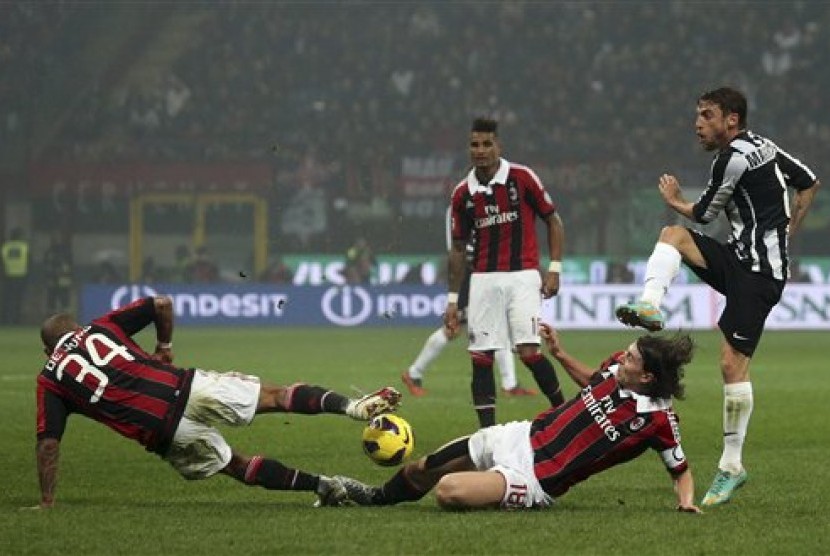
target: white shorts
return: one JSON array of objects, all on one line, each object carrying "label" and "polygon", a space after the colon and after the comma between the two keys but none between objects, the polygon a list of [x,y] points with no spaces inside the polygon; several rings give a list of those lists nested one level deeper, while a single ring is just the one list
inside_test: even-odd
[{"label": "white shorts", "polygon": [[240,426],[249,424],[254,418],[259,398],[260,380],[256,377],[233,372],[221,373],[210,371],[196,370],[193,378],[190,395],[182,418],[178,426],[165,459],[186,479],[202,479],[212,476],[228,465],[232,456],[232,450],[221,434],[214,426],[221,424]]},{"label": "white shorts", "polygon": [[538,323],[541,309],[541,276],[538,270],[524,270],[520,271],[475,273],[471,274],[470,299],[467,311],[467,319],[470,351],[484,351],[502,349],[510,349],[519,344],[540,344]]},{"label": "white shorts", "polygon": [[505,478],[506,488],[501,504],[503,509],[541,508],[550,506],[553,502],[553,498],[545,493],[535,475],[533,451],[530,444],[530,421],[518,421],[484,428],[473,434],[469,440],[469,455],[479,471],[497,471]]}]

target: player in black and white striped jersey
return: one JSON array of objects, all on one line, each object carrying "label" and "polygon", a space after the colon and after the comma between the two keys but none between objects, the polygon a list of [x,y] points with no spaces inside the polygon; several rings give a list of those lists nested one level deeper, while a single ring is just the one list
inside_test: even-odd
[{"label": "player in black and white striped jersey", "polygon": [[[820,185],[814,173],[804,164],[769,140],[747,129],[747,100],[740,91],[724,87],[702,94],[697,103],[696,134],[705,150],[715,152],[710,181],[697,202],[686,201],[676,177],[664,174],[659,180],[659,190],[666,204],[680,214],[696,222],[709,223],[723,210],[732,229],[726,244],[681,226],[668,226],[663,229],[647,264],[643,294],[639,301],[617,307],[617,316],[623,323],[655,331],[665,327],[660,304],[671,282],[678,273],[681,260],[704,281],[726,297],[726,304],[718,323],[724,337],[720,363],[724,384],[723,428],[724,447],[716,477],[702,502],[703,507],[726,503],[748,477],[742,463],[742,450],[753,405],[753,396],[749,373],[750,361],[762,334],[767,316],[780,299],[789,273],[788,242],[798,230]],[[795,191],[791,201],[788,188]]]}]

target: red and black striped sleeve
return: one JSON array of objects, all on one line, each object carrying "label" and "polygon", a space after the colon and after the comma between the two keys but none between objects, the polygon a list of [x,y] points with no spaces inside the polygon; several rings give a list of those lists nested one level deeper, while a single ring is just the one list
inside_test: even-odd
[{"label": "red and black striped sleeve", "polygon": [[61,439],[65,430],[67,420],[72,411],[68,404],[58,395],[44,387],[39,379],[36,390],[37,402],[37,416],[36,431],[38,440],[49,438]]}]

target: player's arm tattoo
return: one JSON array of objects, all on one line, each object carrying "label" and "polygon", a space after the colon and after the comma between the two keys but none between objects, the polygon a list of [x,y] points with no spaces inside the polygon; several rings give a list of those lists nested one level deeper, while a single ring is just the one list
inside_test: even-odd
[{"label": "player's arm tattoo", "polygon": [[54,502],[54,494],[56,486],[57,478],[59,454],[59,441],[54,438],[46,438],[37,441],[36,448],[36,452],[38,475],[41,491],[41,506],[51,506]]},{"label": "player's arm tattoo", "polygon": [[172,299],[166,296],[155,296],[154,303],[156,314],[155,322],[157,338],[158,342],[163,344],[170,343],[172,340],[174,317]]},{"label": "player's arm tattoo", "polygon": [[465,264],[465,252],[466,246],[465,241],[453,240],[448,258],[448,283],[449,291],[457,293],[459,292],[463,279]]},{"label": "player's arm tattoo", "polygon": [[548,244],[550,259],[552,261],[562,261],[563,249],[565,241],[565,234],[563,221],[556,211],[548,216],[545,220],[548,230]]}]

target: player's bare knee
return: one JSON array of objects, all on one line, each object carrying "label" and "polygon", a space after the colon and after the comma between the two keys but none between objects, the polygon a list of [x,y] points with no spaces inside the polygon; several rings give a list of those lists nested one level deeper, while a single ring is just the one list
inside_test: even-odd
[{"label": "player's bare knee", "polygon": [[277,411],[275,410],[287,411],[290,401],[288,398],[287,389],[283,387],[265,384],[262,384],[260,390],[257,411]]},{"label": "player's bare knee", "polygon": [[444,475],[438,482],[435,488],[435,494],[437,503],[443,508],[459,508],[464,506],[463,492],[460,487],[459,481],[452,475]]},{"label": "player's bare knee", "polygon": [[676,225],[662,227],[659,237],[659,241],[663,243],[667,243],[676,247],[680,247],[689,237],[688,230],[682,226]]}]

